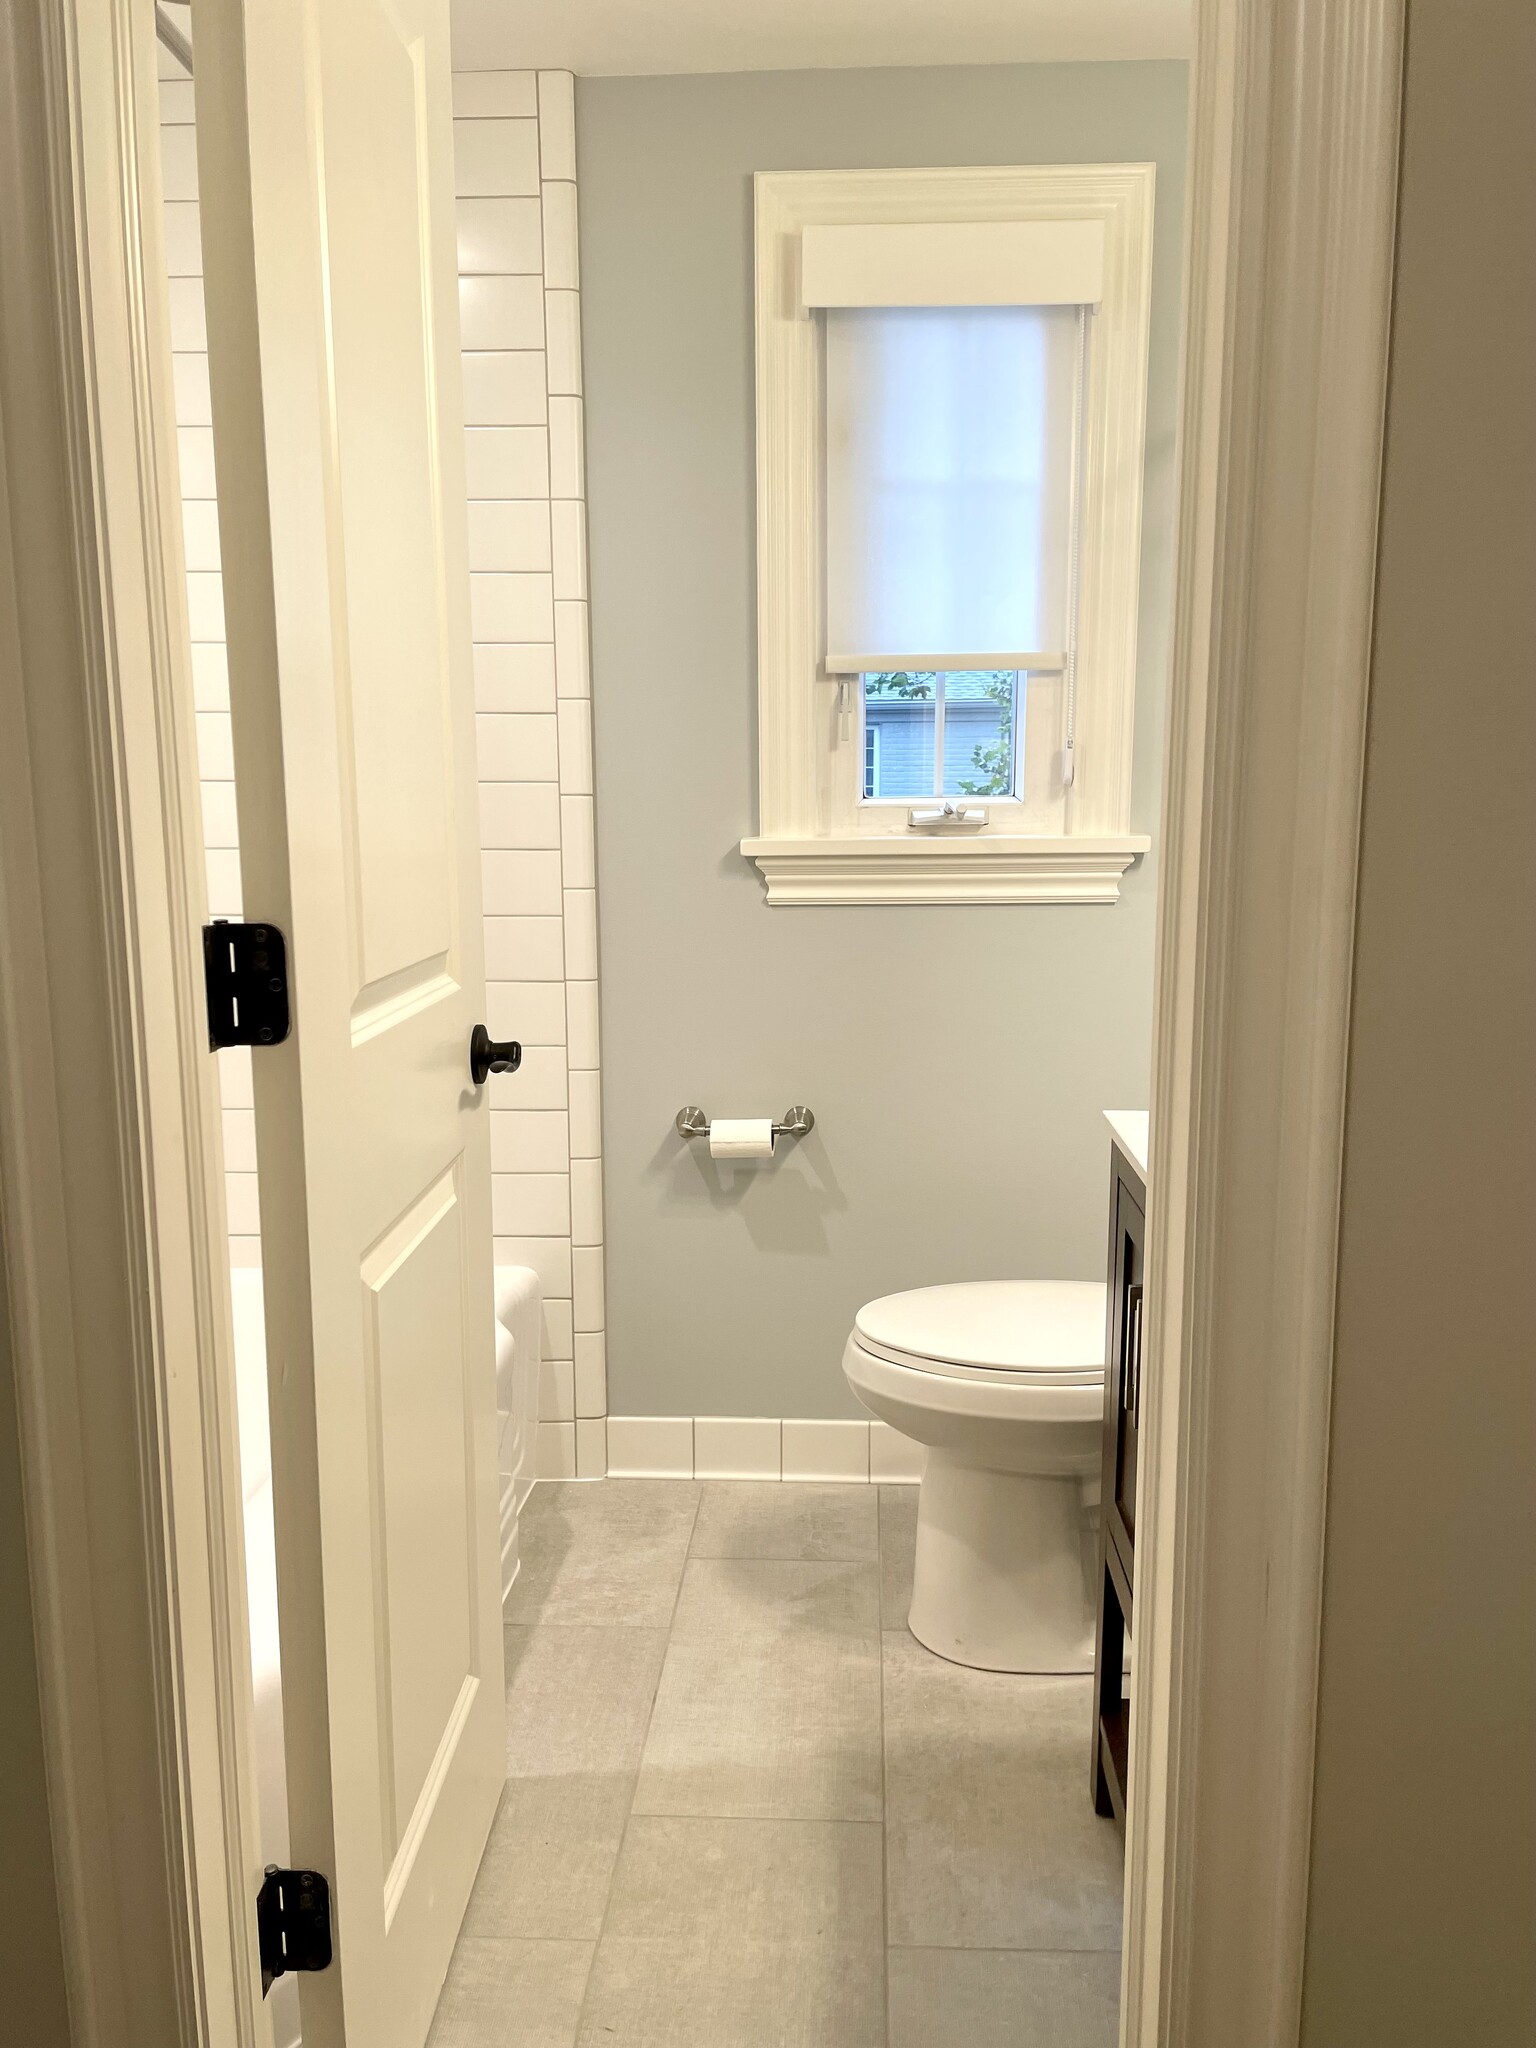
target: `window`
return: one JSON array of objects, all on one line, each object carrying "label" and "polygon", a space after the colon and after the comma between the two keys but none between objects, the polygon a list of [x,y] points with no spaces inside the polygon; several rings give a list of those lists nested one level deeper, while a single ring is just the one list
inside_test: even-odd
[{"label": "window", "polygon": [[1128,832],[1150,242],[1151,166],[761,175],[757,178],[760,836],[742,843],[767,878],[770,902],[1114,900],[1121,872],[1148,842]]},{"label": "window", "polygon": [[865,747],[864,802],[950,797],[1015,797],[1017,770],[1015,736],[1021,675],[1016,671],[908,671],[865,673],[860,680]]}]

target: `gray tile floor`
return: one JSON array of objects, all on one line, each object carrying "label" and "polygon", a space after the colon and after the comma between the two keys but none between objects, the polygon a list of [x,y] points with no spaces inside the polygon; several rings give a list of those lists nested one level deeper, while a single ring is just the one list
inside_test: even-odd
[{"label": "gray tile floor", "polygon": [[507,1615],[508,1780],[432,2031],[430,2048],[1046,2048],[1113,2048],[1119,1987],[1120,1838],[1091,1808],[1086,1760],[1090,1681],[973,1673],[930,1655],[906,1632],[917,1489],[737,1482],[608,1481],[540,1485],[524,1513],[522,1570]]}]

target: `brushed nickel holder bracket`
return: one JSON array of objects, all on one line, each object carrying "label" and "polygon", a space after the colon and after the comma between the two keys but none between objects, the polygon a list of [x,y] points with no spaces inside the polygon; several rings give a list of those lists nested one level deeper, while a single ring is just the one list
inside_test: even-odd
[{"label": "brushed nickel holder bracket", "polygon": [[[786,1137],[797,1138],[804,1136],[815,1127],[814,1113],[805,1105],[794,1105],[771,1127],[774,1138]],[[679,1135],[687,1139],[708,1138],[710,1130],[710,1120],[701,1108],[691,1105],[683,1107],[678,1113],[674,1123]]]}]

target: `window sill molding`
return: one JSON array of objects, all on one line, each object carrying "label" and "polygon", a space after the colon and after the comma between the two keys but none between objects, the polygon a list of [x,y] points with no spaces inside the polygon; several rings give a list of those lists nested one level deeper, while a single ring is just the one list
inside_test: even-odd
[{"label": "window sill molding", "polygon": [[1121,875],[1152,844],[1147,834],[1126,834],[1101,837],[1008,836],[938,838],[929,836],[887,837],[747,838],[739,851],[756,864],[765,879],[769,906],[1062,903],[1107,905],[1119,900]]}]

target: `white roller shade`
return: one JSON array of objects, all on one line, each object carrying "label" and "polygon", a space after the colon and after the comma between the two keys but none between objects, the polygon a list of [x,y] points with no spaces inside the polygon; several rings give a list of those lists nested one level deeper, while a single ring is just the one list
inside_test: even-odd
[{"label": "white roller shade", "polygon": [[826,316],[827,668],[835,673],[886,668],[960,669],[1058,666],[1068,637],[1067,597],[1078,321],[1087,317],[1075,307],[832,309]]},{"label": "white roller shade", "polygon": [[805,308],[1048,305],[1096,304],[1102,297],[1104,222],[1098,219],[807,226],[801,235],[801,298]]}]

